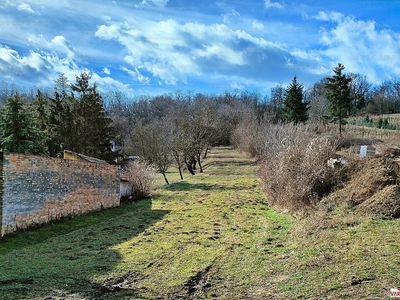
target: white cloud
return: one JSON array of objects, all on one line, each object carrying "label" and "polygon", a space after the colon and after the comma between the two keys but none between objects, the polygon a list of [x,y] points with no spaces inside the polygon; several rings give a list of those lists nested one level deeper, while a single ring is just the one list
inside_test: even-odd
[{"label": "white cloud", "polygon": [[[111,89],[125,91],[132,94],[130,86],[122,83],[108,76],[103,78],[98,74],[87,69],[79,66],[76,61],[67,57],[61,57],[54,52],[40,52],[31,51],[26,55],[21,55],[15,50],[0,44],[0,70],[3,78],[25,85],[48,86],[52,86],[56,77],[63,72],[71,82],[75,82],[75,76],[83,72],[90,72],[92,76],[92,80],[98,84],[100,90],[105,91]],[[60,45],[64,47],[66,41],[62,38],[56,37],[50,42],[47,43],[50,45]]]},{"label": "white cloud", "polygon": [[265,0],[264,5],[266,9],[271,8],[276,8],[280,9],[283,8],[283,5],[277,2],[271,2],[271,0]]},{"label": "white cloud", "polygon": [[236,83],[236,82],[232,83],[231,83],[230,87],[233,89],[240,89],[238,90],[243,89],[246,87],[244,85]]},{"label": "white cloud", "polygon": [[[296,49],[290,52],[292,58],[286,57],[286,68],[293,70],[293,73],[297,73],[299,71],[305,71],[311,74],[321,75],[325,76],[331,72],[331,66],[330,62],[325,63],[322,57],[324,55],[316,50],[311,50],[307,51],[299,49]],[[293,63],[294,60],[297,63]]]},{"label": "white cloud", "polygon": [[253,20],[252,24],[252,28],[254,32],[262,33],[267,31],[266,30],[264,24],[256,20]]},{"label": "white cloud", "polygon": [[92,77],[92,81],[96,83],[99,87],[100,91],[102,91],[117,90],[127,94],[128,95],[133,95],[133,93],[132,89],[129,84],[124,84],[108,76],[102,78],[99,74],[95,73],[91,73]]},{"label": "white cloud", "polygon": [[[223,24],[216,24],[208,25],[196,23],[180,23],[172,19],[158,21],[160,22],[147,20],[143,22],[132,20],[125,22],[109,22],[99,26],[95,34],[99,39],[115,41],[124,47],[126,54],[123,61],[128,65],[122,69],[139,82],[149,82],[163,84],[170,84],[187,83],[194,79],[207,78],[218,76],[236,76],[252,81],[267,77],[275,77],[277,81],[284,76],[285,64],[284,54],[288,57],[292,56],[284,45],[274,43],[252,35],[244,30],[234,30]],[[265,27],[262,23],[249,21],[252,26],[261,30]],[[296,58],[293,62],[297,63],[302,58]],[[265,71],[273,67],[275,72]]]},{"label": "white cloud", "polygon": [[331,12],[319,11],[317,15],[311,18],[322,21],[333,21],[338,22],[342,20],[343,20],[344,16],[342,13],[336,12]]},{"label": "white cloud", "polygon": [[33,14],[40,15],[40,13],[36,11],[33,10],[29,4],[22,2],[17,5],[17,9],[21,11],[25,11],[30,13]]},{"label": "white cloud", "polygon": [[33,44],[41,48],[41,49],[45,49],[51,52],[57,52],[58,54],[62,54],[66,56],[68,59],[72,60],[76,59],[76,53],[75,49],[71,46],[69,42],[64,36],[60,35],[54,37],[51,41],[47,41],[42,35],[38,35],[36,36],[32,36],[28,37],[28,41]]},{"label": "white cloud", "polygon": [[103,68],[103,73],[107,74],[108,75],[112,74],[111,73],[110,69],[106,67]]},{"label": "white cloud", "polygon": [[124,46],[130,54],[125,57],[125,61],[136,68],[142,68],[166,83],[175,84],[180,81],[186,82],[188,74],[197,74],[201,67],[196,61],[197,59],[214,58],[233,64],[243,64],[243,58],[241,53],[231,48],[228,44],[236,39],[234,32],[224,25],[218,25],[206,26],[201,24],[191,23],[180,24],[174,20],[165,20],[167,21],[153,22],[141,27],[132,28],[126,24],[114,23],[100,26],[95,34],[97,37],[108,40],[115,39]]},{"label": "white cloud", "polygon": [[223,23],[227,23],[231,22],[239,17],[240,17],[240,15],[236,10],[232,9],[230,13],[222,14],[223,18]]},{"label": "white cloud", "polygon": [[45,55],[42,55],[31,50],[28,55],[24,56],[20,56],[17,51],[5,46],[0,46],[0,73],[6,74],[5,77],[12,80],[21,80],[25,82],[29,82],[34,77],[37,84],[44,84],[48,82],[49,76],[52,71],[52,66],[51,62],[52,58]]},{"label": "white cloud", "polygon": [[168,0],[142,0],[142,2],[138,5],[135,7],[149,7],[164,8],[167,4],[170,1]]},{"label": "white cloud", "polygon": [[367,75],[370,80],[375,83],[379,83],[385,78],[393,76],[400,76],[400,34],[389,30],[378,30],[374,21],[360,21],[350,16],[338,21],[336,26],[330,30],[326,30],[321,33],[321,43],[326,49],[319,51],[320,55],[330,60],[332,65],[336,65],[339,62],[343,63],[346,67],[347,72],[359,73]]},{"label": "white cloud", "polygon": [[198,56],[207,58],[216,57],[227,62],[231,64],[242,65],[246,64],[245,63],[244,58],[242,52],[235,51],[234,49],[227,47],[222,44],[214,44],[216,45],[207,46],[206,45],[204,50],[200,50],[196,53]]},{"label": "white cloud", "polygon": [[[39,15],[41,14],[37,11],[33,10],[30,4],[28,3],[31,1],[14,1],[6,0],[2,3],[4,3],[4,5],[0,5],[0,7],[10,6],[12,7],[16,7],[18,11],[23,11],[27,12],[31,14]],[[39,4],[37,1],[35,4]]]},{"label": "white cloud", "polygon": [[139,82],[144,84],[148,84],[151,82],[150,78],[147,77],[143,75],[139,72],[138,68],[136,68],[133,70],[131,70],[125,67],[121,67],[121,71],[122,70],[126,72],[134,79]]}]

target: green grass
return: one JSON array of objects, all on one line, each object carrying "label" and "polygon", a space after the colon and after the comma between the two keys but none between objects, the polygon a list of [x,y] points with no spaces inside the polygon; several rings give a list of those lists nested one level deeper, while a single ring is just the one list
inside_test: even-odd
[{"label": "green grass", "polygon": [[183,182],[174,170],[169,174],[170,185],[164,185],[162,177],[158,178],[153,198],[54,224],[0,241],[0,299],[322,299],[381,299],[388,298],[390,288],[398,286],[400,281],[400,261],[398,240],[399,224],[397,220],[374,219],[351,215],[345,210],[336,210],[326,215],[329,225],[321,229],[318,225],[319,220],[312,216],[301,219],[278,213],[269,207],[256,177],[254,161],[228,148],[214,148],[204,162],[204,173],[193,176],[186,174]]},{"label": "green grass", "polygon": [[[265,275],[265,265],[268,259],[264,254],[268,245],[270,253],[282,253],[283,249],[274,245],[287,234],[290,224],[286,217],[279,216],[268,207],[255,175],[255,162],[227,148],[217,148],[212,150],[210,157],[204,161],[204,173],[193,176],[185,174],[185,181],[180,181],[177,172],[168,173],[171,185],[165,185],[162,178],[158,178],[154,198],[77,218],[28,232],[0,241],[0,299],[40,299],[47,296],[62,297],[75,294],[85,297],[99,298],[107,294],[107,299],[116,299],[138,297],[146,299],[194,295],[201,297],[220,297],[226,294],[229,299],[240,299],[242,295]],[[190,288],[190,279],[199,274],[209,281],[204,288]]]}]

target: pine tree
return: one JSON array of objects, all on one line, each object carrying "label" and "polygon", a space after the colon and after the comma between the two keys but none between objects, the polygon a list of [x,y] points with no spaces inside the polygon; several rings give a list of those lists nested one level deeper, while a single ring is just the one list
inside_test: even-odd
[{"label": "pine tree", "polygon": [[349,83],[353,80],[341,72],[346,68],[339,62],[338,65],[333,69],[334,74],[332,77],[328,77],[327,80],[328,81],[325,85],[327,92],[326,96],[329,103],[329,118],[334,122],[339,124],[339,135],[341,136],[342,129],[342,125],[346,124],[346,117],[348,117],[351,111],[352,107],[352,99],[350,93]]},{"label": "pine tree", "polygon": [[48,97],[44,96],[39,89],[31,105],[33,109],[33,113],[36,120],[36,123],[39,129],[43,134],[43,142],[47,152],[51,156],[57,156],[57,154],[60,150],[56,142],[58,138],[59,133],[57,129],[57,124],[54,124],[52,121],[55,115],[56,115],[53,106],[53,102]]},{"label": "pine tree", "polygon": [[46,154],[46,149],[44,145],[44,135],[37,125],[37,121],[34,116],[33,112],[23,100],[17,92],[13,97],[8,99],[6,105],[1,111],[0,130],[1,134],[0,138],[3,152],[7,153],[11,152],[31,154]]},{"label": "pine tree", "polygon": [[60,97],[61,99],[62,100],[66,98],[71,95],[72,89],[68,79],[65,75],[64,73],[61,73],[57,79],[55,80],[54,91],[57,96],[55,97]]},{"label": "pine tree", "polygon": [[296,75],[285,91],[285,98],[283,103],[282,114],[282,119],[287,122],[293,122],[295,125],[299,123],[305,123],[308,119],[309,102],[305,102],[303,98],[303,85],[297,82]]},{"label": "pine tree", "polygon": [[104,103],[102,98],[97,89],[96,83],[91,86],[89,81],[91,77],[88,73],[84,73],[76,77],[77,84],[71,84],[72,90],[79,93],[79,97],[75,99],[72,104],[74,123],[74,136],[75,140],[72,150],[90,156],[106,160],[111,162],[120,154],[111,152],[111,141],[116,139],[117,131],[112,125],[112,120],[108,115],[104,108]]}]

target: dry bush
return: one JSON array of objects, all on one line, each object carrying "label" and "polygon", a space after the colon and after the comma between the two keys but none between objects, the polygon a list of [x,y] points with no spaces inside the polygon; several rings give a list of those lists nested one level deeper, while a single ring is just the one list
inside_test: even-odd
[{"label": "dry bush", "polygon": [[306,208],[313,204],[331,191],[341,176],[340,172],[328,167],[326,162],[330,158],[335,157],[335,152],[337,145],[337,140],[316,132],[314,126],[304,125],[299,125],[295,126],[288,124],[286,125],[272,125],[265,129],[263,140],[260,142],[258,153],[261,161],[259,172],[262,182],[271,204],[282,209],[299,210]]},{"label": "dry bush", "polygon": [[143,160],[136,160],[128,163],[128,164],[124,169],[124,174],[127,178],[134,188],[133,195],[132,195],[134,200],[144,199],[150,196],[152,186],[155,180],[155,172],[153,168],[148,163]]},{"label": "dry bush", "polygon": [[257,143],[259,139],[259,126],[256,121],[252,119],[249,119],[244,122],[240,123],[234,131],[232,135],[232,141],[236,149],[243,152],[248,153],[252,157],[257,156]]}]

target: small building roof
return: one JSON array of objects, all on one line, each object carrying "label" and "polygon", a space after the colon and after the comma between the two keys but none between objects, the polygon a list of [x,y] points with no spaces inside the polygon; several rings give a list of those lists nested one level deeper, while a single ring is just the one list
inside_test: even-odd
[{"label": "small building roof", "polygon": [[64,159],[77,160],[87,161],[87,162],[99,164],[108,164],[106,161],[92,157],[88,156],[78,153],[68,150],[64,150]]}]

